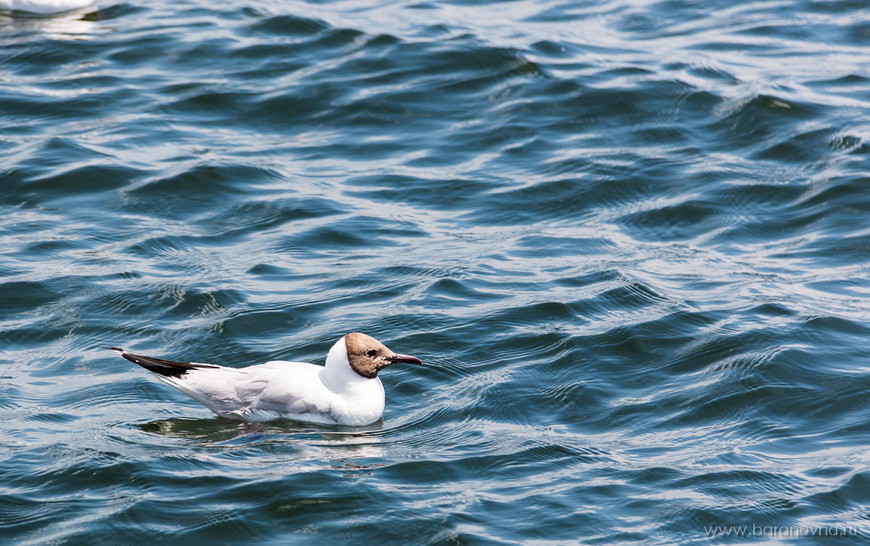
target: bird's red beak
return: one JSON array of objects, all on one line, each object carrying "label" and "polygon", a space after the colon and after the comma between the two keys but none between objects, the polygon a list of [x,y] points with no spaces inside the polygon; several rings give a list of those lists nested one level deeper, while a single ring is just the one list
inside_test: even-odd
[{"label": "bird's red beak", "polygon": [[423,364],[421,360],[413,356],[400,354],[395,354],[385,359],[391,364],[400,363]]}]

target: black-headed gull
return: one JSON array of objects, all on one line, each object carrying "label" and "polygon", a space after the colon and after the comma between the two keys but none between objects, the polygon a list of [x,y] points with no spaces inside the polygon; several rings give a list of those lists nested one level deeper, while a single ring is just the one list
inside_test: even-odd
[{"label": "black-headed gull", "polygon": [[126,359],[154,373],[157,378],[190,396],[220,416],[247,421],[265,421],[277,419],[291,419],[310,423],[362,426],[373,423],[382,417],[385,404],[384,390],[377,373],[388,365],[399,363],[423,364],[417,357],[395,353],[374,338],[360,333],[349,333],[334,344],[328,353],[324,366],[300,362],[274,361],[239,369],[201,363],[172,361],[136,355],[116,347],[109,348]]}]

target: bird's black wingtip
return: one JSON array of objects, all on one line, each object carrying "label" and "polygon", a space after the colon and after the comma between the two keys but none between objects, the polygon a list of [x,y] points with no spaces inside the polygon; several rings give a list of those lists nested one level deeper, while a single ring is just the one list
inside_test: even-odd
[{"label": "bird's black wingtip", "polygon": [[219,368],[219,366],[209,364],[173,361],[133,354],[119,347],[106,347],[106,349],[116,351],[121,357],[150,371],[163,376],[180,378],[192,370],[204,368]]}]

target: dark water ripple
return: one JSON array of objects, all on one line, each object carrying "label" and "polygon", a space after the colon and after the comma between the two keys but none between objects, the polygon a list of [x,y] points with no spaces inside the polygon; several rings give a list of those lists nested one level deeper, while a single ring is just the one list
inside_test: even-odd
[{"label": "dark water ripple", "polygon": [[[868,225],[870,12],[864,2],[527,2],[420,1],[375,3],[341,0],[335,2],[99,4],[99,9],[47,19],[0,13],[0,206],[0,362],[0,537],[17,544],[120,542],[318,543],[333,541],[446,544],[591,543],[715,543],[778,540],[819,543],[870,543],[870,460],[868,456]],[[320,361],[335,338],[356,329],[423,358],[428,366],[391,370],[384,378],[389,400],[384,421],[363,429],[227,422],[106,354],[100,347],[121,344],[143,352],[240,366],[277,358]]]}]

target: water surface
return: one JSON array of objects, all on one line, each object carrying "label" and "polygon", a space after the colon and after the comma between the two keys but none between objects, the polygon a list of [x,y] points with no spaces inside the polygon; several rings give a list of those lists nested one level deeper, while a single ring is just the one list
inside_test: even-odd
[{"label": "water surface", "polygon": [[[302,544],[387,542],[412,544],[733,543],[774,540],[820,543],[870,543],[870,456],[868,452],[870,212],[870,10],[864,2],[517,1],[233,1],[218,5],[189,1],[98,4],[98,9],[46,19],[0,13],[0,450],[0,537],[13,544],[121,542]],[[277,358],[321,362],[332,343],[349,331],[363,331],[428,364],[385,371],[387,408],[383,421],[360,430],[289,423],[247,424],[224,420],[101,348],[115,344],[153,356],[243,366]]]}]

